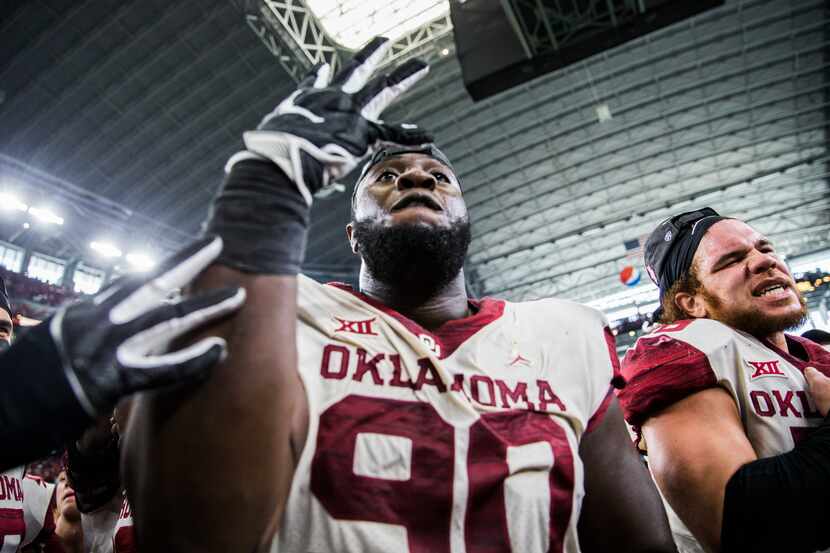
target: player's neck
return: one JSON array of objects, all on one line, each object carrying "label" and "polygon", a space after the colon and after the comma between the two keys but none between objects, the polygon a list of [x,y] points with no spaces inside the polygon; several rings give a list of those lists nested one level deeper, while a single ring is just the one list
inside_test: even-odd
[{"label": "player's neck", "polygon": [[782,330],[764,338],[783,351],[789,352],[785,334]]},{"label": "player's neck", "polygon": [[407,288],[392,286],[375,279],[368,271],[361,271],[360,280],[360,288],[363,293],[379,301],[429,330],[437,328],[447,321],[464,318],[471,314],[466,291],[463,271],[459,272],[455,279],[443,288],[437,291],[417,291]]},{"label": "player's neck", "polygon": [[61,515],[56,522],[56,527],[54,532],[59,538],[66,553],[81,553],[83,550],[83,532],[80,520],[70,522],[64,519]]}]

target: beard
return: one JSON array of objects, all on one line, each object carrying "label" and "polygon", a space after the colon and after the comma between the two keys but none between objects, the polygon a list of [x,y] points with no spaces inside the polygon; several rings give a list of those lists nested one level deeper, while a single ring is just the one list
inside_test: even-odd
[{"label": "beard", "polygon": [[793,288],[800,302],[800,310],[772,317],[756,309],[730,309],[724,308],[723,301],[702,287],[701,292],[707,304],[710,318],[717,320],[731,327],[759,338],[764,338],[776,333],[794,329],[804,324],[808,317],[807,302],[797,289]]},{"label": "beard", "polygon": [[416,301],[431,297],[443,289],[457,277],[463,266],[471,239],[469,217],[454,221],[449,228],[436,228],[420,224],[403,224],[390,227],[368,220],[353,222],[353,233],[358,245],[358,252],[372,277],[384,284],[401,291]]}]

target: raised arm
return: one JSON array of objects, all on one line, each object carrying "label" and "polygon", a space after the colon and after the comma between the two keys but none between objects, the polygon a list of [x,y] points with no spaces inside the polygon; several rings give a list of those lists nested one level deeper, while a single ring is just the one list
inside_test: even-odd
[{"label": "raised arm", "polygon": [[600,424],[591,432],[584,436],[580,445],[580,456],[585,467],[585,486],[586,494],[578,527],[580,546],[585,553],[598,553],[612,551],[621,553],[648,552],[676,552],[662,502],[642,460],[631,442],[616,398],[614,398]]},{"label": "raised arm", "polygon": [[198,390],[148,394],[136,403],[128,429],[125,470],[139,548],[146,551],[187,552],[267,551],[280,521],[298,452],[304,439],[305,398],[298,375],[295,335],[297,303],[296,276],[303,258],[309,204],[313,195],[349,171],[380,140],[414,145],[429,140],[427,135],[412,125],[394,127],[380,122],[378,115],[397,97],[427,72],[424,63],[410,60],[391,74],[368,80],[389,46],[385,40],[376,38],[330,81],[328,65],[316,67],[294,93],[267,115],[257,130],[244,134],[246,150],[233,156],[226,167],[229,173],[213,205],[208,228],[223,238],[226,246],[219,263],[205,272],[195,288],[204,289],[234,285],[246,288],[248,299],[243,310],[233,321],[211,330],[228,339],[229,357]]}]

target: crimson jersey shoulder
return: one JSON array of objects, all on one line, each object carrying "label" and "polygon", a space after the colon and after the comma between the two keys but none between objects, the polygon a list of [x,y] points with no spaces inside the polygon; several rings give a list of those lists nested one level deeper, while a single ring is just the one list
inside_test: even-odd
[{"label": "crimson jersey shoulder", "polygon": [[734,344],[737,334],[735,330],[721,322],[709,319],[691,319],[665,325],[659,325],[651,332],[639,338],[633,347],[627,351],[622,363],[623,375],[627,378],[654,367],[666,365],[691,356],[708,355],[721,350]]},{"label": "crimson jersey shoulder", "polygon": [[720,322],[708,319],[694,319],[657,327],[653,332],[640,338],[626,354],[621,365],[621,370],[626,386],[617,393],[626,420],[637,430],[650,416],[692,394],[717,385],[718,377],[710,361],[710,354],[730,348],[735,342],[736,332]]}]

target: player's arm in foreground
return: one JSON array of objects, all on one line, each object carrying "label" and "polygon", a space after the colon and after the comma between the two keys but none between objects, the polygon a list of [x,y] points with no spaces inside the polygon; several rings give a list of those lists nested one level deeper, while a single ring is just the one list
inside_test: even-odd
[{"label": "player's arm in foreground", "polygon": [[585,488],[586,492],[578,527],[578,532],[581,549],[586,553],[597,553],[613,551],[617,553],[640,552],[672,552],[676,551],[661,499],[638,452],[632,444],[617,399],[613,398],[599,426],[583,437],[580,446],[580,453],[585,469]]},{"label": "player's arm in foreground", "polygon": [[5,377],[0,392],[0,471],[15,467],[44,455],[67,440],[74,439],[102,413],[108,413],[119,399],[136,391],[170,384],[202,381],[224,352],[225,342],[219,338],[207,338],[185,349],[160,356],[152,353],[160,344],[236,310],[244,302],[244,291],[226,288],[176,304],[161,304],[168,291],[187,284],[218,255],[222,247],[220,239],[206,239],[192,245],[168,259],[147,276],[124,278],[91,298],[65,306],[43,323],[22,334],[11,348],[0,357],[0,371]]},{"label": "player's arm in foreground", "polygon": [[148,551],[189,552],[267,551],[282,514],[296,460],[305,438],[306,400],[297,371],[296,341],[297,275],[303,259],[309,208],[313,195],[352,169],[380,140],[415,145],[429,141],[429,137],[413,125],[390,126],[378,120],[381,112],[428,71],[426,65],[413,59],[387,75],[369,79],[390,46],[385,39],[375,39],[330,81],[328,65],[319,66],[256,129],[244,135],[246,150],[230,158],[223,188],[215,199],[207,228],[225,239],[226,248],[218,264],[207,270],[195,288],[208,289],[231,285],[245,287],[249,299],[238,318],[213,330],[226,338],[229,345],[229,359],[218,366],[209,382],[192,393],[151,393],[136,401],[127,434],[125,471],[139,549]]},{"label": "player's arm in foreground", "polygon": [[[677,402],[646,421],[641,428],[649,450],[649,460],[657,482],[670,504],[700,543],[709,551],[730,553],[787,551],[792,553],[811,552],[830,546],[825,514],[830,491],[830,424],[827,419],[791,452],[759,460],[745,433],[734,399],[723,389],[718,387],[700,391]],[[811,368],[806,373],[812,396],[821,414],[825,417],[830,407],[830,380]]]}]

